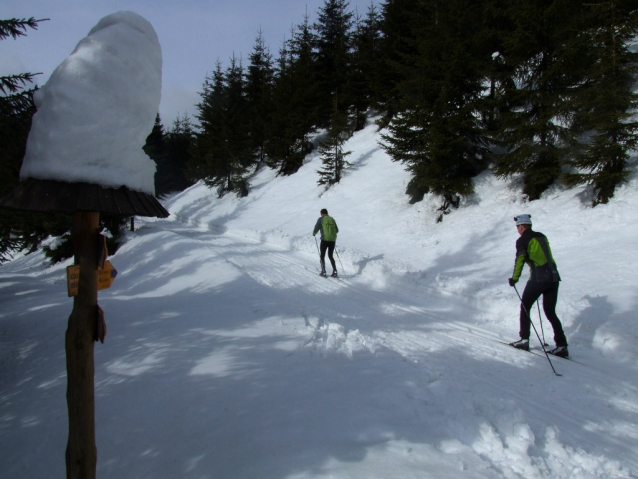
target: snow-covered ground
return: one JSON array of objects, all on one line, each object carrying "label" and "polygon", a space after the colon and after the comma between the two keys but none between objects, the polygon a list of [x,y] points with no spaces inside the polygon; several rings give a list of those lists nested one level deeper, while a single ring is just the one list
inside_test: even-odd
[{"label": "snow-covered ground", "polygon": [[[635,174],[610,203],[591,209],[587,190],[554,188],[537,201],[524,203],[516,184],[483,173],[476,181],[476,194],[437,224],[436,197],[410,206],[404,193],[409,176],[379,148],[374,126],[356,134],[347,145],[353,165],[341,183],[326,191],[316,185],[320,160],[315,154],[295,176],[278,178],[267,168],[256,174],[250,196],[220,198],[200,184],[165,201],[172,216],[165,220],[137,220],[138,229],[111,259],[119,273],[111,289],[99,293],[108,328],[105,345],[96,344],[96,412],[99,478],[327,479],[332,478],[601,478],[638,477],[638,346],[636,245],[638,196]],[[73,302],[66,295],[65,268],[71,262],[49,267],[40,254],[18,257],[0,268],[0,478],[63,478],[67,428],[64,333]],[[562,278],[557,310],[566,330],[573,362],[554,357],[555,376],[545,356],[529,354],[498,343],[518,338],[518,296],[506,282],[512,271],[517,236],[512,216],[531,212],[535,228],[548,235]],[[340,279],[319,278],[316,243],[310,233],[323,207],[337,220]],[[551,326],[533,310],[532,319],[552,346]]]}]

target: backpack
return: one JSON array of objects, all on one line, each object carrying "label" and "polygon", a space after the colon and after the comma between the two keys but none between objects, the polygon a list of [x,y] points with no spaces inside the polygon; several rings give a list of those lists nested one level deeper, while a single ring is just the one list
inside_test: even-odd
[{"label": "backpack", "polygon": [[331,217],[325,214],[322,221],[322,225],[324,237],[324,241],[336,241],[337,237],[337,228],[335,220]]}]

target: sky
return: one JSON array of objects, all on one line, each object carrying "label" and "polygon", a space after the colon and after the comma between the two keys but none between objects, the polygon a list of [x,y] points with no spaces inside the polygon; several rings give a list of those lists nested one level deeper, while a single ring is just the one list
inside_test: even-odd
[{"label": "sky", "polygon": [[[213,70],[218,59],[226,66],[233,55],[243,58],[247,62],[260,29],[271,52],[275,58],[283,40],[290,37],[290,28],[301,23],[307,11],[311,23],[316,20],[318,11],[324,4],[324,0],[278,0],[274,2],[243,0],[183,0],[179,2],[160,0],[1,0],[0,5],[0,19],[23,18],[50,19],[41,23],[36,31],[29,30],[26,37],[0,41],[0,75],[23,72],[42,73],[36,80],[38,85],[43,85],[53,71],[73,50],[77,44],[102,17],[121,10],[131,10],[149,20],[157,32],[163,52],[162,94],[160,113],[164,125],[169,127],[177,116],[195,115],[200,91],[207,74]],[[349,0],[350,9],[365,15],[372,0]]]}]

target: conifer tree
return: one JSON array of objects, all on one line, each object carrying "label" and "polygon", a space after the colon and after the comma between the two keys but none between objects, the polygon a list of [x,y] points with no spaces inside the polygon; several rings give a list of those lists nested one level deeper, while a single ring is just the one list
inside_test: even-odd
[{"label": "conifer tree", "polygon": [[378,103],[379,97],[378,93],[380,88],[377,79],[379,78],[381,57],[380,53],[381,39],[381,19],[380,12],[372,2],[364,20],[358,14],[354,16],[355,28],[353,39],[353,48],[351,53],[349,82],[347,90],[349,97],[348,103],[353,109],[352,115],[355,122],[354,131],[360,130],[365,126],[366,112],[373,104]]},{"label": "conifer tree", "polygon": [[502,93],[501,101],[503,106],[497,141],[505,151],[495,159],[494,169],[496,174],[502,176],[522,175],[524,192],[530,200],[536,199],[556,180],[560,178],[562,166],[571,152],[574,137],[572,127],[574,110],[572,100],[575,86],[579,84],[583,74],[580,50],[572,48],[572,40],[581,21],[582,5],[577,2],[563,2],[559,0],[511,0],[508,13],[514,27],[505,39],[503,56],[506,72],[513,72],[513,82],[501,84],[505,87]]},{"label": "conifer tree", "polygon": [[582,43],[584,54],[581,60],[587,64],[586,77],[577,90],[576,102],[578,129],[585,134],[578,150],[570,162],[577,170],[566,175],[564,179],[568,185],[586,184],[591,185],[595,193],[592,205],[606,203],[613,197],[616,187],[624,182],[629,172],[627,165],[629,152],[638,146],[638,123],[634,114],[638,106],[638,95],[634,89],[638,64],[638,54],[631,51],[628,45],[638,36],[638,17],[632,3],[623,0],[587,4],[588,28],[584,29],[578,39]]},{"label": "conifer tree", "polygon": [[291,98],[294,108],[295,121],[300,123],[300,130],[308,134],[318,122],[318,99],[320,94],[318,88],[320,81],[317,75],[316,64],[318,60],[315,46],[317,39],[309,24],[309,18],[305,14],[303,22],[296,29],[291,36],[288,48],[290,61],[291,77],[294,88],[294,94]]},{"label": "conifer tree", "polygon": [[510,18],[506,6],[510,0],[484,0],[481,15],[477,20],[481,24],[476,38],[477,51],[484,60],[481,64],[486,87],[480,107],[481,113],[485,128],[485,132],[492,141],[500,127],[499,122],[502,113],[507,110],[506,103],[498,101],[504,90],[510,90],[514,88],[514,70],[508,69],[512,65],[506,65],[503,55],[505,38],[510,35],[513,28],[513,23]]},{"label": "conifer tree", "polygon": [[[35,90],[26,88],[28,84],[32,83],[36,74],[30,73],[17,73],[19,74],[6,75],[0,76],[0,113],[7,115],[14,115],[33,109],[32,95]],[[15,41],[18,37],[25,36],[28,28],[37,29],[38,23],[45,20],[37,20],[33,17],[26,19],[16,19],[0,20],[0,41],[12,36]]]},{"label": "conifer tree", "polygon": [[[33,101],[33,95],[37,88],[27,88],[33,81],[36,74],[28,73],[0,76],[0,196],[4,196],[19,184],[19,174],[31,125],[32,116],[37,111]],[[60,236],[71,227],[66,215],[55,213],[50,214],[4,209],[0,209],[0,263],[10,259],[14,252],[26,250],[28,254],[34,251],[43,239],[50,235]],[[45,20],[36,20],[32,17],[28,19],[16,19],[0,20],[0,41],[10,37],[14,39],[25,36],[28,29],[37,29],[38,23]]]},{"label": "conifer tree", "polygon": [[323,127],[329,123],[332,112],[334,99],[338,98],[340,102],[339,109],[343,111],[347,110],[349,76],[352,44],[352,13],[348,11],[348,0],[325,0],[319,12],[318,21],[312,26],[316,33],[316,48],[317,52],[316,67],[318,119],[318,126]]},{"label": "conifer tree", "polygon": [[201,131],[198,134],[192,157],[188,166],[189,176],[193,179],[202,179],[210,188],[216,188],[219,196],[232,191],[243,197],[248,194],[248,176],[255,163],[251,150],[249,134],[247,127],[248,119],[248,108],[245,93],[245,83],[244,72],[240,61],[233,56],[229,67],[223,72],[219,61],[213,75],[207,77],[200,94],[202,101],[197,105]]},{"label": "conifer tree", "polygon": [[[32,117],[36,110],[33,100],[33,94],[37,88],[26,88],[33,80],[35,75],[30,73],[0,76],[0,146],[0,180],[0,195],[6,194],[18,184],[18,178]],[[28,28],[37,29],[38,23],[33,17],[29,19],[18,19],[0,20],[0,41],[10,37],[16,39],[21,36],[25,36]],[[12,230],[10,222],[2,227],[8,233]],[[3,234],[3,238],[9,242],[8,234]]]},{"label": "conifer tree", "polygon": [[217,179],[226,175],[225,163],[223,151],[223,146],[225,130],[225,80],[221,62],[217,61],[214,72],[206,77],[203,86],[203,90],[200,94],[201,100],[197,107],[198,113],[196,117],[199,122],[199,130],[197,134],[192,156],[187,163],[187,176],[194,181],[205,179],[208,185],[212,186],[209,182],[213,179]]},{"label": "conifer tree", "polygon": [[317,171],[320,177],[318,181],[318,185],[326,185],[330,186],[340,182],[344,171],[350,163],[345,159],[353,152],[349,151],[344,151],[343,146],[350,136],[347,125],[348,121],[348,114],[339,110],[337,96],[333,100],[333,112],[330,118],[330,124],[328,130],[326,139],[322,142],[318,150],[321,156],[322,164],[322,169]]},{"label": "conifer tree", "polygon": [[226,73],[226,113],[225,117],[227,138],[224,145],[227,162],[229,167],[226,179],[226,190],[234,192],[243,197],[249,194],[249,176],[258,165],[252,152],[249,129],[245,126],[249,124],[249,112],[246,94],[245,74],[240,60],[233,57]]},{"label": "conifer tree", "polygon": [[300,159],[296,168],[288,166],[297,162],[293,157],[292,151],[294,143],[293,132],[293,126],[290,119],[290,112],[292,108],[291,98],[294,87],[292,72],[292,61],[290,52],[287,47],[288,42],[284,41],[279,52],[273,88],[273,109],[269,125],[268,136],[269,140],[265,145],[266,162],[269,167],[278,170],[278,174],[291,174],[297,171],[303,158]]},{"label": "conifer tree", "polygon": [[248,106],[248,127],[251,148],[256,161],[261,164],[265,159],[265,145],[268,139],[267,137],[273,109],[273,101],[272,96],[273,92],[274,74],[272,56],[265,44],[262,32],[259,31],[250,59],[246,81],[246,98]]},{"label": "conifer tree", "polygon": [[380,127],[385,127],[394,116],[402,109],[401,105],[405,96],[401,86],[411,77],[414,70],[412,66],[414,59],[418,57],[416,40],[420,27],[422,2],[418,0],[388,0],[382,4],[381,38],[380,51],[381,57],[380,61],[381,65],[375,82],[376,106],[384,115],[378,122]]},{"label": "conifer tree", "polygon": [[285,41],[280,51],[273,95],[274,108],[269,135],[269,141],[266,145],[267,165],[278,170],[279,174],[288,175],[295,173],[302,165],[306,155],[313,150],[309,137],[316,123],[316,85],[313,66],[314,56],[313,48],[314,38],[308,23],[308,17],[305,15],[303,23],[292,30],[290,41]]},{"label": "conifer tree", "polygon": [[181,191],[192,184],[185,176],[185,166],[188,155],[188,150],[191,146],[194,134],[188,117],[178,118],[174,121],[172,131],[164,133],[164,128],[158,113],[152,132],[147,138],[144,150],[151,159],[156,162],[155,185],[155,193],[158,197],[162,197],[172,192]]},{"label": "conifer tree", "polygon": [[164,128],[159,113],[157,113],[153,129],[146,139],[145,145],[143,147],[144,152],[156,163],[155,182],[155,194],[158,196],[162,196],[169,192],[164,189],[164,179],[166,163],[166,153],[164,139]]},{"label": "conifer tree", "polygon": [[165,136],[165,146],[167,156],[170,160],[172,178],[168,185],[170,191],[181,191],[193,184],[193,182],[188,180],[186,175],[187,167],[192,155],[196,137],[194,128],[189,117],[185,115],[175,119],[171,128]]},{"label": "conifer tree", "polygon": [[[476,20],[481,8],[481,2],[474,2],[470,5],[461,0],[452,0],[445,3],[431,1],[413,5],[407,1],[403,5],[417,8],[409,12],[413,26],[404,32],[394,32],[402,37],[392,41],[397,44],[415,45],[415,50],[406,49],[396,65],[401,76],[396,88],[400,95],[400,113],[393,116],[386,133],[382,135],[384,148],[394,160],[404,163],[413,176],[407,190],[412,202],[420,200],[427,191],[443,197],[442,213],[446,213],[450,206],[458,206],[461,197],[473,193],[472,178],[487,166],[487,144],[479,112],[483,85],[483,62],[488,61],[477,52],[475,38],[479,25]],[[414,37],[410,39],[404,37],[410,32]]]}]

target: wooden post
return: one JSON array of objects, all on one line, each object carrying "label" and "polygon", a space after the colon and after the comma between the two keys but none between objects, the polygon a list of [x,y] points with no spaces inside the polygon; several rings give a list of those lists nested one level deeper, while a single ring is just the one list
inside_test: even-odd
[{"label": "wooden post", "polygon": [[67,479],[94,479],[96,475],[97,453],[95,441],[94,361],[94,344],[97,309],[97,271],[99,212],[75,212],[73,219],[73,233],[75,264],[80,266],[78,295],[74,297],[73,309],[69,318],[65,341],[67,368],[67,398],[69,425],[69,434],[66,452]]},{"label": "wooden post", "polygon": [[[125,187],[115,188],[104,187],[93,183],[73,182],[27,178],[6,195],[0,198],[0,206],[22,210],[50,212],[55,211],[66,213],[74,212],[73,223],[73,233],[75,264],[80,266],[77,294],[74,298],[73,309],[69,317],[65,340],[67,367],[67,396],[69,432],[66,454],[67,479],[92,479],[96,478],[97,453],[95,443],[94,353],[98,313],[97,297],[98,285],[98,232],[100,212],[131,217],[131,226],[134,230],[134,215],[167,218],[170,214],[152,194],[138,192]],[[77,212],[76,208],[79,204],[95,212]]]}]

